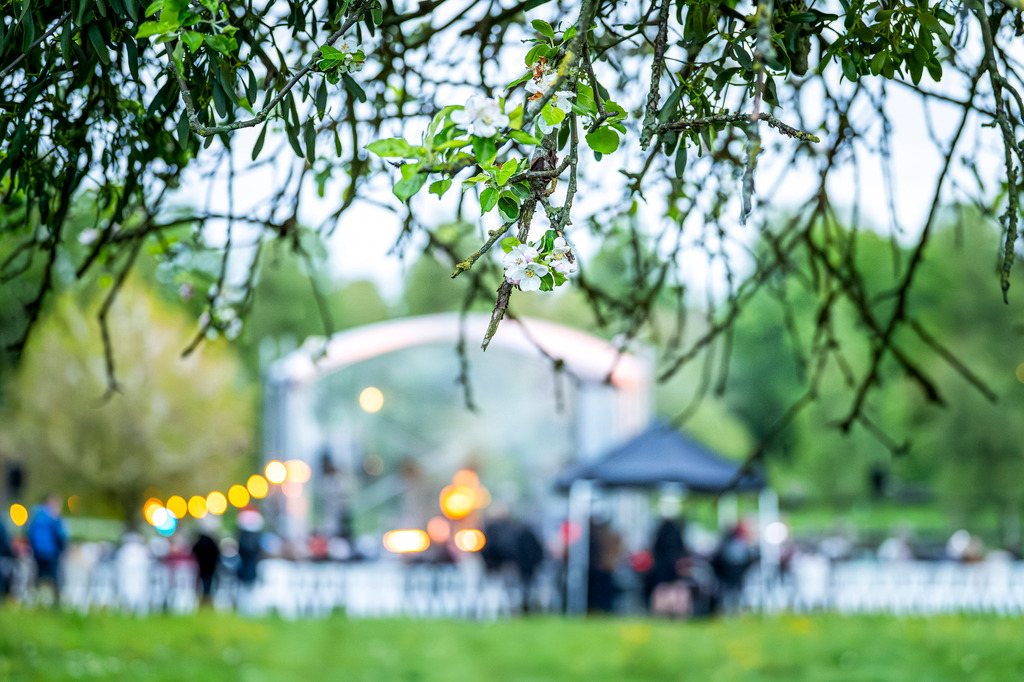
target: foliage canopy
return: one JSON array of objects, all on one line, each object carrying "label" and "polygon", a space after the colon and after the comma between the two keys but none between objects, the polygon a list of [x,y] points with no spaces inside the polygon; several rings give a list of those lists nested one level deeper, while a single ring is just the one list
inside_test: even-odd
[{"label": "foliage canopy", "polygon": [[[846,342],[833,325],[833,307],[847,304],[870,341],[869,358],[849,384],[840,427],[860,423],[884,362],[892,361],[933,401],[938,394],[917,357],[905,351],[906,337],[934,339],[925,352],[952,357],[908,305],[941,205],[969,204],[1002,224],[1001,254],[991,276],[1007,296],[1021,210],[1024,99],[1019,48],[1024,22],[1017,0],[910,1],[688,0],[476,3],[470,0],[277,2],[89,0],[6,1],[0,16],[0,234],[6,242],[0,282],[31,280],[17,349],[23,347],[62,269],[81,277],[100,270],[121,283],[145,244],[166,262],[178,284],[199,266],[215,281],[198,340],[230,330],[251,301],[265,244],[280,239],[312,265],[317,244],[369,205],[384,203],[405,221],[398,249],[428,248],[472,284],[461,291],[467,309],[482,298],[494,307],[492,333],[514,298],[570,282],[584,293],[599,323],[628,342],[645,334],[658,300],[688,305],[690,253],[698,252],[723,289],[709,298],[706,330],[695,337],[677,334],[663,347],[664,377],[720,346],[726,364],[738,319],[761,289],[778,275],[797,274],[808,302],[797,309],[786,290],[779,293],[796,314],[811,323],[810,364],[840,359]],[[857,263],[861,197],[842,189],[867,157],[880,159],[878,172],[889,180],[893,123],[909,93],[946,126],[925,115],[939,160],[930,207],[920,225],[903,225],[891,182],[886,196],[867,199],[888,205],[892,238],[910,242],[909,258],[894,257],[894,283],[887,292],[871,292]],[[629,253],[629,287],[605,288],[577,247],[624,235]],[[73,203],[85,190],[95,194],[100,206],[87,240],[65,229]],[[234,262],[244,263],[240,297],[223,298]],[[265,192],[253,197],[251,172],[278,172]],[[313,222],[302,211],[317,195],[330,206]],[[438,198],[457,222],[432,221]],[[811,371],[796,409],[818,392]],[[183,224],[196,228],[192,241],[168,237]],[[204,228],[215,228],[224,236],[211,243]]]}]

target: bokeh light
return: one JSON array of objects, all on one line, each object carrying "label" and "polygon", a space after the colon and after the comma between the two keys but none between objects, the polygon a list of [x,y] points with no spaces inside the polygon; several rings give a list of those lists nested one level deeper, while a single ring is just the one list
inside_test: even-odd
[{"label": "bokeh light", "polygon": [[182,496],[174,495],[167,500],[166,509],[177,519],[183,518],[188,512],[187,502]]},{"label": "bokeh light", "polygon": [[395,553],[411,553],[423,551],[429,547],[430,539],[425,531],[417,529],[404,529],[390,531],[384,535],[383,540],[384,547],[389,551]]},{"label": "bokeh light", "polygon": [[246,487],[249,493],[253,498],[260,499],[266,496],[269,490],[268,481],[258,474],[250,476],[247,482]]},{"label": "bokeh light", "polygon": [[455,486],[458,486],[474,488],[479,486],[480,482],[478,474],[474,471],[469,469],[464,469],[457,472],[453,475],[452,481]]},{"label": "bokeh light", "polygon": [[171,516],[167,509],[161,506],[157,506],[150,509],[150,523],[155,527],[161,527],[167,524],[168,518]]},{"label": "bokeh light", "polygon": [[485,536],[480,530],[474,529],[466,529],[456,533],[454,540],[456,547],[462,551],[471,552],[479,551],[485,544]]},{"label": "bokeh light", "polygon": [[371,413],[377,413],[382,409],[384,401],[384,396],[380,389],[372,386],[363,389],[358,398],[360,407],[366,412]]},{"label": "bokeh light", "polygon": [[80,500],[80,495],[72,495],[67,499],[67,504],[69,512],[74,513],[79,512]]},{"label": "bokeh light", "polygon": [[275,460],[268,463],[265,468],[265,475],[267,480],[273,484],[280,484],[287,478],[287,469],[283,463]]},{"label": "bokeh light", "polygon": [[10,508],[10,513],[11,519],[15,526],[22,526],[28,521],[28,511],[22,504],[12,504]]},{"label": "bokeh light", "polygon": [[160,535],[167,536],[172,535],[176,528],[177,524],[177,520],[174,515],[164,508],[164,513],[159,524],[153,524]]},{"label": "bokeh light", "polygon": [[207,507],[205,498],[198,496],[192,496],[188,502],[188,511],[194,518],[199,519],[204,518],[207,514]]},{"label": "bokeh light", "polygon": [[430,519],[427,525],[427,532],[431,541],[438,544],[447,542],[451,534],[451,528],[447,519],[438,516]]},{"label": "bokeh light", "polygon": [[474,510],[476,499],[476,493],[474,489],[463,486],[457,486],[452,485],[444,487],[441,492],[439,501],[441,510],[448,518],[455,520],[462,519]]},{"label": "bokeh light", "polygon": [[228,504],[227,500],[223,493],[217,491],[213,491],[206,497],[206,506],[208,511],[214,515],[218,515],[222,514],[226,511]]},{"label": "bokeh light", "polygon": [[164,508],[160,500],[155,498],[150,498],[143,504],[143,514],[146,521],[152,525],[154,523],[153,518],[153,514],[157,508]]},{"label": "bokeh light", "polygon": [[764,537],[766,542],[778,545],[783,543],[788,538],[788,529],[784,522],[776,521],[767,525],[764,530]]},{"label": "bokeh light", "polygon": [[250,494],[246,487],[238,484],[235,484],[230,487],[228,494],[228,499],[234,507],[241,508],[247,505],[250,499]]},{"label": "bokeh light", "polygon": [[282,492],[286,497],[294,499],[302,496],[302,483],[293,482],[289,480],[283,483],[281,487]]},{"label": "bokeh light", "polygon": [[301,460],[293,459],[285,462],[286,472],[286,481],[302,484],[309,481],[311,476],[311,470],[308,464]]}]

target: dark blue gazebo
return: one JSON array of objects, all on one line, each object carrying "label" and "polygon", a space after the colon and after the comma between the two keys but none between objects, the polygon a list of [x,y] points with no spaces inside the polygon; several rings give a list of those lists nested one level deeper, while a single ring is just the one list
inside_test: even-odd
[{"label": "dark blue gazebo", "polygon": [[699,494],[720,494],[724,492],[748,492],[762,490],[766,484],[762,475],[756,471],[741,473],[741,465],[718,454],[663,422],[656,422],[636,437],[595,460],[571,465],[562,471],[556,479],[556,488],[567,491],[574,482],[581,480],[591,481],[601,487],[655,488],[667,484],[679,484],[688,492]]},{"label": "dark blue gazebo", "polygon": [[[556,479],[556,488],[569,493],[569,517],[583,533],[579,541],[570,545],[568,560],[567,611],[571,613],[584,613],[586,606],[586,587],[589,556],[587,533],[589,526],[592,499],[600,489],[654,489],[668,485],[681,487],[685,493],[719,495],[726,493],[763,491],[775,500],[759,470],[744,471],[741,463],[727,459],[663,422],[654,422],[645,431],[595,460],[573,464],[565,468]],[[776,502],[772,502],[769,519],[777,517]],[[763,519],[763,505],[759,499],[759,516]]]}]

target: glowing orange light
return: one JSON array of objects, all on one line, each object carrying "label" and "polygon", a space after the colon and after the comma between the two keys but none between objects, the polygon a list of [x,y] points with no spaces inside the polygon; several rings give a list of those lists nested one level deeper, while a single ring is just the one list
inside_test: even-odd
[{"label": "glowing orange light", "polygon": [[265,475],[267,480],[273,484],[280,484],[287,478],[287,470],[284,464],[276,460],[268,463],[265,468]]},{"label": "glowing orange light", "polygon": [[378,412],[382,409],[384,401],[384,397],[380,389],[371,386],[366,388],[360,393],[358,401],[361,408],[368,413],[374,413]]},{"label": "glowing orange light", "polygon": [[228,505],[227,500],[223,493],[217,491],[213,491],[206,497],[206,507],[209,512],[215,515],[223,514],[226,510]]},{"label": "glowing orange light", "polygon": [[455,486],[453,485],[444,487],[440,495],[440,507],[445,516],[451,519],[455,520],[463,518],[469,514],[474,509],[475,505],[476,494],[473,489],[462,486]]},{"label": "glowing orange light", "polygon": [[301,484],[308,482],[311,476],[310,466],[301,460],[294,459],[285,462],[287,481]]},{"label": "glowing orange light", "polygon": [[417,529],[405,529],[401,530],[394,530],[385,534],[383,540],[384,547],[389,551],[395,553],[413,553],[423,551],[429,547],[430,541],[428,535],[424,531]]},{"label": "glowing orange light", "polygon": [[79,506],[80,502],[80,497],[77,495],[71,495],[67,501],[68,510],[73,513],[78,511]]},{"label": "glowing orange light", "polygon": [[153,513],[159,508],[163,506],[161,500],[154,498],[150,498],[143,504],[143,513],[144,517],[148,523],[153,524]]},{"label": "glowing orange light", "polygon": [[197,519],[201,519],[207,515],[207,504],[205,499],[200,496],[194,496],[189,499],[187,506],[190,514]]},{"label": "glowing orange light", "polygon": [[474,470],[464,469],[455,473],[452,479],[453,485],[458,486],[474,488],[480,486],[480,481],[478,475]]},{"label": "glowing orange light", "polygon": [[462,551],[471,552],[479,551],[485,544],[485,536],[480,530],[474,529],[462,530],[456,533],[454,540],[456,547]]},{"label": "glowing orange light", "polygon": [[166,509],[177,519],[181,519],[187,514],[188,510],[187,502],[182,496],[174,495],[167,500]]},{"label": "glowing orange light", "polygon": [[240,508],[246,506],[250,499],[250,494],[245,486],[235,484],[230,487],[228,494],[228,499],[233,506]]},{"label": "glowing orange light", "polygon": [[28,511],[22,504],[12,504],[10,508],[10,514],[12,522],[19,527],[23,526],[28,521]]},{"label": "glowing orange light", "polygon": [[266,496],[269,490],[269,486],[265,478],[259,475],[252,475],[248,480],[246,486],[248,491],[253,498],[260,499]]},{"label": "glowing orange light", "polygon": [[450,538],[451,530],[449,523],[445,518],[439,516],[431,518],[427,525],[427,532],[431,541],[437,543],[444,543]]}]

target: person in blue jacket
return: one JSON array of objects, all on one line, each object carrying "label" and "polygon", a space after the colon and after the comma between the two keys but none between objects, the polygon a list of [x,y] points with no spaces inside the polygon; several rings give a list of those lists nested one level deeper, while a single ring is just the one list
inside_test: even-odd
[{"label": "person in blue jacket", "polygon": [[27,534],[36,569],[35,583],[37,591],[46,583],[51,584],[54,594],[54,607],[59,606],[60,596],[60,560],[67,543],[67,531],[63,520],[60,515],[61,500],[54,495],[48,495],[43,502],[34,507]]}]

